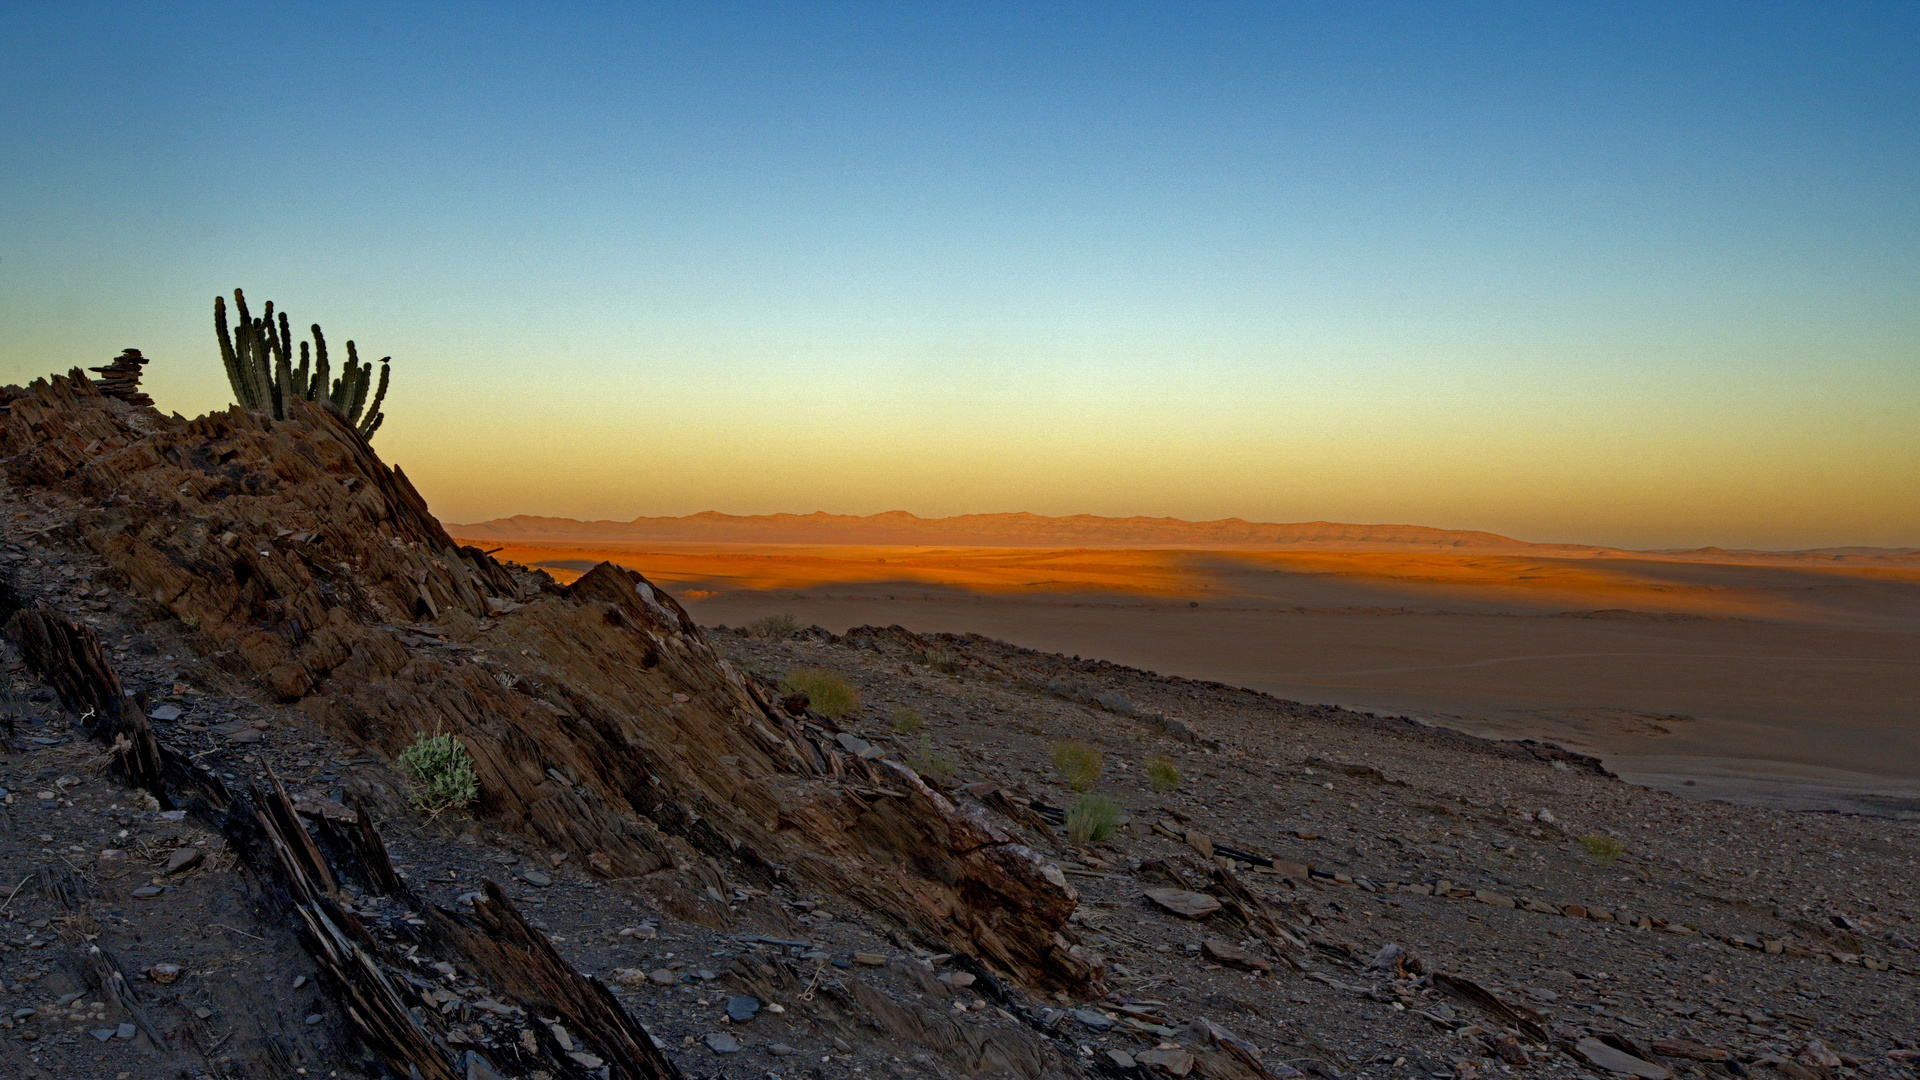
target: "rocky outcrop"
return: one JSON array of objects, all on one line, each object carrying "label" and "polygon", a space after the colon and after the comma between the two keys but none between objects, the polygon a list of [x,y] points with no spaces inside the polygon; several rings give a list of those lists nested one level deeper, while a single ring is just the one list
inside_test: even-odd
[{"label": "rocky outcrop", "polygon": [[453,542],[400,470],[386,466],[346,421],[321,406],[298,400],[284,422],[236,408],[187,421],[104,396],[77,370],[66,377],[0,390],[0,455],[11,483],[81,501],[80,538],[140,593],[196,631],[208,652],[343,737],[393,757],[421,733],[452,732],[472,752],[481,780],[481,817],[529,833],[609,878],[675,872],[723,896],[731,880],[769,882],[784,877],[857,903],[942,950],[966,953],[1032,987],[1084,987],[1099,980],[1101,963],[1065,930],[1076,899],[1060,871],[998,829],[979,811],[958,808],[902,764],[847,756],[811,723],[778,710],[712,649],[678,603],[639,574],[604,563],[566,589]]}]

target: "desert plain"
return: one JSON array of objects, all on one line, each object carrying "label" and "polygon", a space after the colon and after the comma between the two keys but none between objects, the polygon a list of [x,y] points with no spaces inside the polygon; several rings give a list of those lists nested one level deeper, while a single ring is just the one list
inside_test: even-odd
[{"label": "desert plain", "polygon": [[1681,794],[1791,809],[1831,809],[1899,816],[1920,815],[1920,553],[1867,548],[1785,553],[1723,551],[1640,552],[1601,547],[1531,544],[1486,534],[1386,526],[1273,526],[1265,536],[1182,523],[1151,529],[1112,520],[977,516],[943,528],[935,519],[830,517],[738,518],[706,515],[618,524],[523,518],[452,527],[457,536],[566,579],[608,559],[672,588],[703,625],[738,625],[779,613],[840,633],[855,625],[900,625],[916,632],[976,633],[1032,648],[1265,691],[1279,698],[1380,712],[1499,738],[1536,738],[1600,757],[1625,780]]}]

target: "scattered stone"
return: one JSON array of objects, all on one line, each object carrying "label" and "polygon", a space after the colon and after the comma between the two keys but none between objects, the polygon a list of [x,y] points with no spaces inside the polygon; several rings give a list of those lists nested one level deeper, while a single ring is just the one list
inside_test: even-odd
[{"label": "scattered stone", "polygon": [[643,985],[649,981],[648,973],[644,969],[632,968],[616,968],[611,974],[610,979],[615,985],[630,986]]},{"label": "scattered stone", "polygon": [[711,1051],[717,1054],[730,1054],[739,1052],[744,1046],[739,1039],[730,1033],[719,1032],[706,1034],[704,1041]]},{"label": "scattered stone", "polygon": [[1690,1040],[1675,1038],[1653,1042],[1651,1048],[1655,1053],[1668,1057],[1675,1057],[1707,1062],[1723,1062],[1729,1057],[1727,1051],[1711,1048]]},{"label": "scattered stone", "polygon": [[1516,903],[1512,898],[1505,895],[1484,890],[1476,890],[1473,895],[1473,899],[1481,903],[1497,907],[1510,909],[1515,907]]},{"label": "scattered stone", "polygon": [[142,899],[156,897],[160,895],[164,890],[156,886],[143,886],[131,890],[130,896]]},{"label": "scattered stone", "polygon": [[542,888],[552,886],[553,880],[547,873],[536,870],[524,870],[518,872],[518,876],[527,883]]},{"label": "scattered stone", "polygon": [[151,720],[163,722],[171,722],[179,719],[184,714],[180,708],[171,704],[163,704],[150,711],[148,715]]},{"label": "scattered stone", "polygon": [[759,1001],[751,996],[741,995],[729,999],[726,1006],[726,1011],[729,1019],[735,1023],[745,1023],[751,1021],[761,1009]]},{"label": "scattered stone", "polygon": [[972,985],[977,980],[973,974],[965,972],[947,972],[938,977],[938,981],[945,983],[956,988],[964,988]]},{"label": "scattered stone", "polygon": [[1214,846],[1209,836],[1205,833],[1198,830],[1188,829],[1185,834],[1185,842],[1204,859],[1211,861],[1214,855]]},{"label": "scattered stone", "polygon": [[103,1043],[107,1042],[113,1039],[117,1030],[110,1028],[102,1028],[100,1029],[90,1029],[89,1034],[97,1040]]},{"label": "scattered stone", "polygon": [[1531,1063],[1531,1058],[1513,1035],[1507,1034],[1498,1034],[1486,1040],[1496,1056],[1509,1064],[1523,1066]]},{"label": "scattered stone", "polygon": [[1219,900],[1205,894],[1170,888],[1147,889],[1144,894],[1153,903],[1170,912],[1191,919],[1203,919],[1219,910],[1221,906]]},{"label": "scattered stone", "polygon": [[168,858],[165,873],[169,875],[180,873],[198,866],[204,859],[204,853],[198,848],[189,846],[175,849]]},{"label": "scattered stone", "polygon": [[656,937],[656,928],[650,925],[642,925],[622,929],[617,936],[649,940]]},{"label": "scattered stone", "polygon": [[678,984],[679,978],[672,970],[664,968],[654,970],[648,976],[655,985],[669,987]]},{"label": "scattered stone", "polygon": [[324,1015],[319,1013],[309,1014],[304,1018],[304,1023],[309,1026],[317,1025],[324,1019]]},{"label": "scattered stone", "polygon": [[792,1047],[780,1042],[776,1042],[767,1046],[766,1050],[768,1054],[774,1057],[786,1057],[794,1055],[798,1052]]},{"label": "scattered stone", "polygon": [[882,954],[867,952],[854,952],[851,958],[853,963],[865,966],[879,967],[887,965],[887,957]]},{"label": "scattered stone", "polygon": [[178,978],[182,970],[180,965],[169,963],[158,963],[149,968],[148,975],[153,982],[164,985],[174,983]]},{"label": "scattered stone", "polygon": [[1130,1054],[1121,1050],[1107,1050],[1105,1056],[1117,1067],[1123,1069],[1133,1069],[1136,1065],[1136,1059]]},{"label": "scattered stone", "polygon": [[137,1036],[137,1029],[135,1025],[131,1023],[120,1023],[114,1031],[114,1037],[121,1040],[131,1040]]}]

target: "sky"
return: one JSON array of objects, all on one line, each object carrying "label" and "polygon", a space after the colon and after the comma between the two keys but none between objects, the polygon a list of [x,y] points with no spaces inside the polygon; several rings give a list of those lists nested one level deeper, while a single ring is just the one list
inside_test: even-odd
[{"label": "sky", "polygon": [[1920,4],[560,4],[26,4],[11,0],[0,36],[0,384],[103,363],[129,345],[154,358],[145,383],[161,408],[193,416],[231,403],[211,324],[212,297],[237,287],[394,364],[387,420],[374,442],[449,522],[525,513],[612,519],[697,512],[1025,512],[1408,523],[1630,547],[1920,545]]}]

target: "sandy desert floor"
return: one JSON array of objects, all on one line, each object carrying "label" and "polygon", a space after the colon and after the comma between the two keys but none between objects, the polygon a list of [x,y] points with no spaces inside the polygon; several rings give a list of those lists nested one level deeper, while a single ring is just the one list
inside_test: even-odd
[{"label": "sandy desert floor", "polygon": [[1627,779],[1680,793],[1780,806],[1920,815],[1920,560],[1723,554],[1544,556],[1498,552],[1081,550],[652,544],[581,547],[508,546],[500,557],[547,568],[564,579],[605,558],[633,567],[676,592],[703,624],[737,624],[781,612],[841,633],[850,626],[899,624],[916,631],[976,632],[1022,645],[1262,690],[1283,698],[1412,716],[1479,734],[1540,738],[1599,755]]}]

